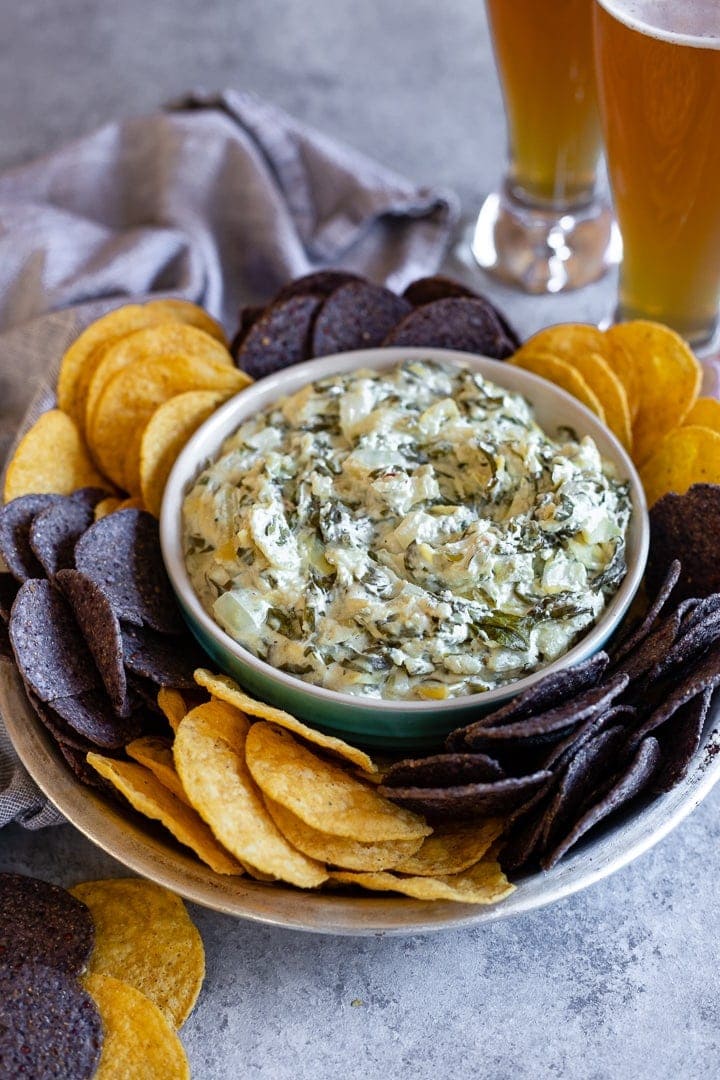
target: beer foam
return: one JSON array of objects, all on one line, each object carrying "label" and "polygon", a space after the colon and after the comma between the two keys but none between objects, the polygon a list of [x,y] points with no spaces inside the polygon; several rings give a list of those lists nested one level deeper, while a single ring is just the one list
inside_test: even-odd
[{"label": "beer foam", "polygon": [[612,16],[629,27],[641,33],[670,43],[699,48],[720,49],[720,5],[717,0],[598,0],[599,4]]}]

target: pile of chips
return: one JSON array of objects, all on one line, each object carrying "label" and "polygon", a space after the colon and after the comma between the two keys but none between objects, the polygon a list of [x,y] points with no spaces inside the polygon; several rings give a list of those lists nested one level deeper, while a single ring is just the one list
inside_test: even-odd
[{"label": "pile of chips", "polygon": [[581,665],[552,673],[497,710],[450,734],[444,754],[397,763],[386,772],[379,792],[406,808],[426,815],[429,821],[471,819],[478,815],[502,814],[507,822],[499,855],[506,872],[535,867],[551,868],[590,830],[641,793],[666,793],[685,776],[701,744],[713,692],[720,682],[720,592],[684,599],[689,579],[683,576],[679,561],[672,561],[648,610],[608,653],[600,652]]},{"label": "pile of chips", "polygon": [[181,900],[166,890],[140,879],[122,879],[81,883],[68,891],[43,881],[12,873],[0,873],[0,951],[3,961],[0,977],[0,1076],[71,1077],[75,1080],[124,1080],[133,1075],[152,1080],[189,1080],[188,1061],[177,1033],[194,1006],[203,983],[205,966],[202,941]]},{"label": "pile of chips", "polygon": [[546,328],[525,342],[510,361],[551,381],[573,395],[604,421],[631,455],[640,473],[650,506],[668,492],[684,493],[693,484],[703,482],[720,483],[720,401],[699,397],[702,368],[685,342],[666,326],[645,320],[617,324],[605,332],[587,324],[563,324]]},{"label": "pile of chips", "polygon": [[174,740],[140,738],[126,747],[130,762],[90,753],[87,762],[140,813],[161,823],[218,874],[251,876],[262,881],[283,881],[305,889],[326,885],[353,885],[376,891],[389,891],[423,899],[447,899],[479,904],[493,903],[513,891],[491,850],[503,831],[503,819],[492,816],[470,824],[451,822],[432,830],[423,817],[395,805],[377,792],[381,776],[367,753],[313,729],[283,711],[251,699],[230,679],[201,669],[196,672],[197,683],[211,694],[209,700],[191,709],[178,691],[162,691],[159,700],[174,731]]},{"label": "pile of chips", "polygon": [[96,748],[119,753],[131,739],[166,726],[155,701],[159,687],[193,687],[193,671],[205,656],[194,644],[184,624],[162,562],[156,519],[145,511],[127,509],[93,521],[103,490],[87,487],[67,496],[45,494],[22,496],[0,508],[0,552],[10,572],[0,575],[0,615],[5,633],[5,652],[10,648],[36,713],[79,779],[97,784],[97,775],[86,766],[86,754]]},{"label": "pile of chips", "polygon": [[19,443],[7,469],[3,496],[6,502],[24,494],[49,493],[69,494],[82,486],[103,486],[113,501],[106,502],[104,512],[127,506],[143,507],[158,516],[164,486],[175,458],[194,431],[222,402],[249,384],[249,377],[235,368],[221,327],[199,306],[176,299],[120,307],[90,325],[72,344],[62,359],[57,388],[58,407],[43,414]]},{"label": "pile of chips", "polygon": [[342,271],[331,270],[312,273],[285,285],[268,304],[261,307],[245,307],[240,314],[240,326],[230,348],[239,367],[255,379],[309,359],[357,349],[386,346],[409,347],[437,347],[472,352],[501,359],[511,356],[520,341],[505,317],[489,300],[456,281],[440,276],[421,278],[409,285],[402,296],[356,275]]}]

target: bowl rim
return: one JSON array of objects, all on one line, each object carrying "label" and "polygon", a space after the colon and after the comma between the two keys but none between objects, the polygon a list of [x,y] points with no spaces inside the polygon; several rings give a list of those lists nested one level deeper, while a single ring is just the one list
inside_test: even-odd
[{"label": "bowl rim", "polygon": [[[288,367],[255,382],[228,400],[197,429],[176,459],[165,486],[160,515],[160,543],[166,570],[184,612],[223,650],[230,652],[234,658],[287,690],[338,705],[345,710],[375,710],[379,712],[433,715],[473,708],[485,709],[520,694],[546,675],[578,663],[597,652],[628,610],[643,577],[649,549],[649,519],[643,485],[629,456],[614,434],[581,402],[551,382],[524,369],[479,354],[429,347],[381,347],[334,354]],[[367,695],[354,695],[317,686],[269,665],[232,638],[205,610],[193,588],[185,564],[182,541],[182,502],[188,489],[204,466],[216,457],[222,443],[250,414],[318,379],[367,367],[382,370],[405,359],[438,361],[473,368],[501,386],[523,394],[532,402],[533,389],[556,398],[558,404],[582,420],[587,433],[603,445],[601,451],[629,481],[633,520],[631,526],[637,530],[637,553],[619,588],[592,629],[561,657],[524,677],[477,694],[452,697],[440,701],[377,698]],[[510,373],[514,388],[502,383],[502,371]],[[486,375],[485,366],[492,365],[493,371]]]}]

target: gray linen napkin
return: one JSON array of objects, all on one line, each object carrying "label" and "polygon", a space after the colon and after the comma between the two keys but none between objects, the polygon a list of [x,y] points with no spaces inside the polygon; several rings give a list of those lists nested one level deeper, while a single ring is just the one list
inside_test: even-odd
[{"label": "gray linen napkin", "polygon": [[[52,377],[64,348],[86,324],[119,302],[170,293],[201,303],[233,331],[240,304],[263,301],[286,280],[322,266],[342,266],[399,289],[414,278],[438,269],[459,213],[455,195],[445,190],[420,188],[247,93],[226,92],[219,95],[195,93],[158,114],[112,123],[44,158],[0,175],[0,461],[5,457],[19,426],[26,427],[51,401]],[[0,717],[0,826],[14,820],[33,829],[63,821],[19,765]]]}]

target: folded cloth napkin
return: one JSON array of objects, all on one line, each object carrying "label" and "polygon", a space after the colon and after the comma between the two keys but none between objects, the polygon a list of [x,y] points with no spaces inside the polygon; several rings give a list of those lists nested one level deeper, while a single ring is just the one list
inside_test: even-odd
[{"label": "folded cloth napkin", "polygon": [[[44,158],[0,175],[0,461],[4,458],[23,415],[25,425],[50,403],[52,374],[65,347],[84,325],[121,301],[171,293],[200,303],[233,331],[240,305],[264,301],[287,279],[330,264],[356,271],[399,290],[414,278],[438,269],[459,213],[455,195],[445,190],[418,187],[365,157],[311,129],[250,94],[227,92],[217,95],[194,93],[157,114],[110,124]],[[0,716],[0,826],[14,820],[34,829],[62,821],[18,763]]]}]

